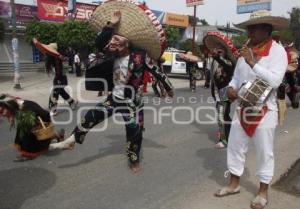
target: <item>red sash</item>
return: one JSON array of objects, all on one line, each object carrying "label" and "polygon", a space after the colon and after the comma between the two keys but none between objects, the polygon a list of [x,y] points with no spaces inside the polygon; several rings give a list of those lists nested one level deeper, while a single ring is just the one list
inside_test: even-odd
[{"label": "red sash", "polygon": [[263,106],[263,108],[259,111],[261,112],[255,113],[247,112],[247,109],[243,109],[238,110],[240,117],[240,123],[246,134],[250,137],[252,137],[254,134],[257,127],[260,123],[263,118],[267,112],[268,111],[268,107],[267,106]]}]

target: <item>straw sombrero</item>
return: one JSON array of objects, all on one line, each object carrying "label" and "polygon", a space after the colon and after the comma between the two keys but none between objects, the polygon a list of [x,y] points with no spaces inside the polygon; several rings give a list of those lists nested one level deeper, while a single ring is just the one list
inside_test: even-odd
[{"label": "straw sombrero", "polygon": [[287,18],[276,16],[271,16],[271,15],[270,11],[264,10],[254,11],[250,16],[250,19],[241,23],[237,24],[234,24],[236,28],[247,29],[247,27],[251,25],[266,24],[272,25],[274,31],[278,31],[286,29],[289,27],[289,21]]},{"label": "straw sombrero", "polygon": [[208,50],[210,53],[217,45],[221,45],[226,49],[227,55],[231,61],[236,62],[236,60],[238,56],[238,51],[234,44],[232,43],[228,37],[218,32],[208,32],[204,38],[203,37],[203,42],[205,46]]},{"label": "straw sombrero", "polygon": [[193,54],[191,51],[189,51],[185,54],[181,53],[179,54],[181,58],[187,61],[194,62],[199,62],[200,60],[200,58],[194,55]]},{"label": "straw sombrero", "polygon": [[134,47],[146,50],[149,56],[154,59],[158,59],[162,54],[166,46],[166,37],[161,25],[159,21],[155,15],[144,4],[131,1],[132,0],[110,0],[97,7],[93,13],[90,21],[92,25],[96,30],[101,31],[110,19],[114,11],[119,10],[121,11],[121,21],[115,29],[115,34],[117,34],[126,37]]},{"label": "straw sombrero", "polygon": [[61,56],[59,52],[57,50],[58,48],[57,43],[51,43],[47,45],[45,44],[43,44],[34,38],[33,41],[34,44],[42,53],[47,54],[52,56],[57,57]]}]

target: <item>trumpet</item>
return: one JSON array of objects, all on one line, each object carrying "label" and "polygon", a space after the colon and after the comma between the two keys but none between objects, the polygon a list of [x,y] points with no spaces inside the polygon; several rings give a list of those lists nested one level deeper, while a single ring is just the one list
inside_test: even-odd
[{"label": "trumpet", "polygon": [[[239,52],[239,57],[243,56],[241,54],[241,52],[244,47],[248,47],[249,43],[250,45],[251,39],[249,38],[243,46],[238,52]],[[255,56],[254,55],[254,54],[251,48],[249,48],[249,50],[251,54],[252,59],[256,62],[257,61]]]},{"label": "trumpet", "polygon": [[249,47],[248,46],[251,40],[250,38],[246,40],[248,41],[245,42],[245,44],[243,44],[243,47],[237,51],[240,53],[245,46]]}]

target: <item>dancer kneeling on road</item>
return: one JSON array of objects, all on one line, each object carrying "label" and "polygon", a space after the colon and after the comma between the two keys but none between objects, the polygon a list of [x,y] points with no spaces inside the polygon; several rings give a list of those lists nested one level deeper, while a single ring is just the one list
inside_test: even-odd
[{"label": "dancer kneeling on road", "polygon": [[17,125],[16,130],[15,145],[16,149],[20,152],[20,156],[16,157],[15,161],[19,162],[33,159],[37,157],[48,150],[51,140],[56,139],[61,142],[64,138],[64,130],[62,129],[58,132],[52,132],[48,139],[42,140],[38,140],[37,136],[34,134],[33,130],[40,122],[38,116],[42,121],[46,123],[51,121],[50,115],[48,111],[44,109],[36,103],[32,101],[27,100],[23,100],[19,98],[3,94],[0,97],[0,116],[7,117],[9,122],[12,126]]}]

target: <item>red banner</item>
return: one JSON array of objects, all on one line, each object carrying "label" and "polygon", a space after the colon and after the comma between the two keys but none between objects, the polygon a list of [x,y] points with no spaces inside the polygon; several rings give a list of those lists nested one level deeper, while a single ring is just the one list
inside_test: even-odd
[{"label": "red banner", "polygon": [[[65,20],[67,16],[68,6],[68,2],[66,1],[41,0],[37,0],[38,12],[38,16],[40,20],[59,21],[63,21]],[[81,3],[77,3],[76,6],[76,10],[74,14],[75,18],[75,19],[82,20],[86,20],[90,19],[93,12],[96,7],[95,5],[85,4]]]},{"label": "red banner", "polygon": [[32,6],[19,4],[15,4],[16,14],[17,20],[21,22],[26,22],[31,21],[36,18],[37,18],[37,8],[36,6]]}]

